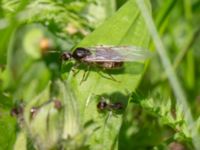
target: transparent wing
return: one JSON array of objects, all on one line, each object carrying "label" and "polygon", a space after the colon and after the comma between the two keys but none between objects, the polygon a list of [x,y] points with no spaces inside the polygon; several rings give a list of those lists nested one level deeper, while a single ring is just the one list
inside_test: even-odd
[{"label": "transparent wing", "polygon": [[122,62],[131,61],[143,61],[150,57],[151,56],[149,51],[146,49],[140,47],[132,46],[97,46],[93,47],[84,47],[87,49],[92,53],[91,55],[84,58],[85,61],[92,62],[100,62],[102,61],[107,62],[116,61],[114,62],[119,62],[124,61]]}]

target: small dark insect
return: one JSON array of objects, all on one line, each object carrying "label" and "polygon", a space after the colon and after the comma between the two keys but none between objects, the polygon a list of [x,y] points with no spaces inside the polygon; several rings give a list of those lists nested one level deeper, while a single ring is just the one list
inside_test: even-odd
[{"label": "small dark insect", "polygon": [[91,65],[96,65],[102,68],[107,69],[115,69],[120,68],[122,67],[124,62],[142,61],[146,60],[149,56],[149,52],[145,49],[140,47],[128,46],[97,46],[95,47],[84,47],[86,48],[80,47],[76,48],[74,52],[73,53],[65,52],[62,56],[63,60],[67,60],[74,59],[79,62],[85,63]]},{"label": "small dark insect", "polygon": [[109,110],[113,111],[122,110],[124,108],[122,103],[120,102],[111,103],[107,103],[105,100],[105,98],[100,98],[102,99],[98,102],[97,106],[98,110],[102,111],[105,110]]}]

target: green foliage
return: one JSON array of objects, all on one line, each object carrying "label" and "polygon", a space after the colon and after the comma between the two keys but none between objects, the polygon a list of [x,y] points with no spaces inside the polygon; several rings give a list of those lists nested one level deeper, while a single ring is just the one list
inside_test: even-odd
[{"label": "green foliage", "polygon": [[[113,76],[117,82],[111,79],[103,78],[100,74],[101,70],[90,68],[90,71],[86,81],[81,84],[80,83],[83,77],[85,70],[81,71],[77,74],[75,78],[73,76],[73,71],[71,76],[73,89],[74,89],[80,104],[82,117],[84,121],[94,120],[100,128],[97,132],[94,133],[94,137],[90,137],[91,143],[91,149],[98,149],[103,145],[106,147],[110,147],[116,143],[108,139],[115,139],[121,124],[121,116],[110,116],[106,122],[106,117],[101,117],[97,111],[95,111],[97,103],[99,99],[95,100],[94,95],[105,95],[109,98],[111,102],[116,101],[121,101],[126,106],[128,102],[127,95],[127,91],[133,91],[136,87],[140,79],[143,72],[144,65],[136,63],[128,63],[123,74],[119,73],[115,71],[107,73],[113,74]],[[134,1],[128,1],[123,7],[119,9],[117,13],[110,18],[102,25],[78,44],[78,46],[82,46],[103,45],[135,45],[143,47],[148,47],[149,41],[149,37],[148,32],[145,28],[144,22]],[[104,76],[107,76],[103,71]],[[115,124],[112,123],[115,122]]]},{"label": "green foliage", "polygon": [[[200,82],[199,75],[200,71],[198,67],[199,61],[198,43],[200,30],[199,25],[199,10],[200,4],[198,0],[192,0],[176,1],[172,0],[164,1],[144,1],[147,8],[147,13],[153,16],[160,38],[168,51],[164,57],[171,60],[173,68],[180,80],[176,83],[181,85],[188,100],[187,110],[192,112],[195,121],[192,128],[185,115],[186,110],[176,103],[177,99],[174,95],[177,89],[173,89],[167,81],[166,73],[170,69],[162,66],[156,52],[152,53],[150,61],[138,62],[126,62],[121,70],[107,70],[86,64],[82,64],[76,68],[76,61],[65,62],[60,59],[63,51],[73,50],[77,47],[84,47],[100,45],[130,45],[137,46],[155,51],[155,46],[151,40],[151,35],[148,29],[150,24],[146,23],[138,6],[136,0],[37,0],[31,1],[21,0],[0,0],[0,7],[0,61],[0,150],[18,149],[29,150],[49,149],[54,150],[61,149],[78,150],[121,149],[154,150],[197,149],[196,142],[199,137],[200,122],[199,115],[199,98]],[[103,99],[107,105],[105,109],[98,109],[98,104]],[[123,108],[116,109],[115,103]],[[81,81],[86,74],[86,81]]]}]

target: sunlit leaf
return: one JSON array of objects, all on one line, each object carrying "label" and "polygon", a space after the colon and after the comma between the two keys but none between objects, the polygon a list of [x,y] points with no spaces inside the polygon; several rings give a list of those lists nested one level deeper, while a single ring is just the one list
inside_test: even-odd
[{"label": "sunlit leaf", "polygon": [[[96,106],[98,102],[96,95],[106,95],[106,97],[110,99],[110,102],[119,101],[123,103],[125,107],[128,101],[127,96],[128,92],[134,91],[138,84],[144,71],[144,65],[139,65],[139,67],[137,63],[131,63],[129,64],[125,64],[125,71],[118,72],[110,71],[113,76],[118,82],[111,79],[107,79],[110,76],[108,74],[100,69],[93,67],[89,72],[88,79],[80,84],[84,73],[86,69],[81,70],[75,77],[71,73],[71,79],[72,85],[79,101],[81,105],[82,116],[86,122],[87,121],[92,119],[96,122],[100,129],[93,133],[88,142],[93,146],[93,149],[97,149],[101,147],[115,147],[117,136],[121,123],[121,116],[119,113],[116,117],[115,113],[108,112],[104,115],[98,113]],[[141,16],[136,4],[134,0],[130,0],[111,17],[106,21],[91,34],[84,39],[78,46],[82,46],[111,45],[130,45],[139,46],[144,48],[148,48],[149,42],[149,34],[145,26],[144,20]],[[103,77],[99,74],[101,72],[107,78]],[[148,1],[147,4],[150,8]]]}]

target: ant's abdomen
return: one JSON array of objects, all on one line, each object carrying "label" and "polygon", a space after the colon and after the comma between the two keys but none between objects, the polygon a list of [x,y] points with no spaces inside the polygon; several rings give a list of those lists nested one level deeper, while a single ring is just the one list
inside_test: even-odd
[{"label": "ant's abdomen", "polygon": [[104,68],[105,69],[115,69],[122,68],[123,64],[123,62],[96,62],[96,64],[100,67]]}]

